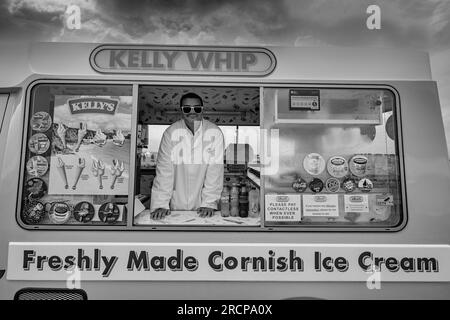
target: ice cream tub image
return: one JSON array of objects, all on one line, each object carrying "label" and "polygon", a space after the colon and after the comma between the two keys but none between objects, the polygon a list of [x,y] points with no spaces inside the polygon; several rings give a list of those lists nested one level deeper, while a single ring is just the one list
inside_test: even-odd
[{"label": "ice cream tub image", "polygon": [[322,173],[324,171],[325,167],[325,161],[323,157],[320,154],[316,153],[311,153],[307,155],[306,155],[303,161],[303,166],[306,172],[312,175],[318,175]]},{"label": "ice cream tub image", "polygon": [[35,177],[41,177],[43,176],[47,173],[49,165],[47,160],[45,157],[39,156],[32,156],[27,162],[26,166],[27,172],[30,176]]},{"label": "ice cream tub image", "polygon": [[360,177],[364,176],[366,173],[368,158],[364,156],[360,155],[356,155],[351,158],[349,168],[350,166],[350,170],[355,176]]},{"label": "ice cream tub image", "polygon": [[50,115],[46,112],[40,111],[41,112],[36,112],[32,117],[30,121],[31,126],[32,130],[39,132],[45,132],[49,130],[52,124],[52,120]]},{"label": "ice cream tub image", "polygon": [[63,224],[67,222],[70,218],[72,214],[72,210],[71,208],[67,203],[63,202],[55,202],[51,203],[46,203],[45,206],[46,212],[49,205],[50,207],[48,211],[48,215],[51,222],[55,224]]},{"label": "ice cream tub image", "polygon": [[29,150],[33,153],[40,154],[47,152],[50,146],[50,141],[46,135],[42,133],[37,133],[30,138],[28,142],[28,146]]}]

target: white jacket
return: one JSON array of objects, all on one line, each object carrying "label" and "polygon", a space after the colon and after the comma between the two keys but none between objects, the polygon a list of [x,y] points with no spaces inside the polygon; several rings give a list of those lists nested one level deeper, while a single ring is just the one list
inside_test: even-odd
[{"label": "white jacket", "polygon": [[216,125],[204,119],[193,135],[186,125],[183,118],[173,124],[165,130],[159,148],[156,166],[156,176],[153,183],[151,199],[150,213],[159,208],[190,211],[196,210],[200,207],[207,207],[217,209],[218,202],[223,188],[224,166],[223,162],[224,144],[223,133]]}]

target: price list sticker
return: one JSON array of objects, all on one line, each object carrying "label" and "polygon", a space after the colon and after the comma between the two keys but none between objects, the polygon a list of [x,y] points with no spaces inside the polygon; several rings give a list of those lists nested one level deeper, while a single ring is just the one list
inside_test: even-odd
[{"label": "price list sticker", "polygon": [[289,105],[291,110],[307,110],[316,111],[320,110],[320,91],[317,89],[291,89],[289,92]]}]

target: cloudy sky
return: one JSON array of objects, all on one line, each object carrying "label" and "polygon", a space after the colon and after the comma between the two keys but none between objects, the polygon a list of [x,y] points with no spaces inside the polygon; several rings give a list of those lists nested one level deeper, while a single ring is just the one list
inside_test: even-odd
[{"label": "cloudy sky", "polygon": [[[241,0],[220,1],[216,0],[149,0],[145,1],[131,0],[0,0],[0,41],[47,41],[126,42],[158,44],[196,44],[322,46],[359,46],[404,48],[430,51],[433,76],[438,82],[447,140],[450,148],[450,0]],[[81,10],[81,30],[68,30],[65,26],[65,12],[69,4],[77,5]],[[381,30],[371,31],[366,28],[366,7],[376,3],[381,9]]]}]

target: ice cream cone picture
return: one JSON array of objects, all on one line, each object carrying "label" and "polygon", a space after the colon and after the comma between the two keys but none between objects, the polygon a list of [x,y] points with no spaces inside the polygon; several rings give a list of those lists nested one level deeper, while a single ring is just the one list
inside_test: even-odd
[{"label": "ice cream cone picture", "polygon": [[77,142],[75,149],[76,152],[78,152],[82,142],[87,132],[87,124],[85,123],[80,123],[80,128],[78,129],[77,136],[78,139]]},{"label": "ice cream cone picture", "polygon": [[115,183],[117,179],[117,178],[121,176],[125,169],[123,162],[115,159],[113,159],[113,164],[111,167],[111,175],[113,176],[112,181],[112,183],[110,187],[112,189],[114,189]]},{"label": "ice cream cone picture", "polygon": [[98,177],[99,185],[99,189],[103,189],[102,181],[102,177],[104,174],[105,170],[105,166],[102,160],[93,160],[92,165],[91,171],[95,177]]},{"label": "ice cream cone picture", "polygon": [[68,183],[66,171],[65,164],[61,158],[59,156],[58,158],[58,162],[56,166],[59,173],[65,184],[65,189],[67,189],[69,188]]},{"label": "ice cream cone picture", "polygon": [[82,172],[84,170],[85,166],[85,159],[83,158],[79,158],[78,161],[78,163],[76,167],[75,180],[75,181],[72,187],[73,190],[76,190],[76,186],[78,182]]},{"label": "ice cream cone picture", "polygon": [[115,135],[113,137],[113,141],[114,145],[121,146],[123,146],[125,139],[124,135],[123,134],[121,129],[117,130]]},{"label": "ice cream cone picture", "polygon": [[68,127],[62,123],[59,123],[58,125],[57,132],[56,132],[58,136],[61,140],[63,148],[65,149],[67,148],[66,139],[66,132]]},{"label": "ice cream cone picture", "polygon": [[93,139],[93,140],[96,145],[101,147],[105,145],[106,143],[106,135],[100,130],[102,129],[98,129],[97,128],[96,133]]}]

